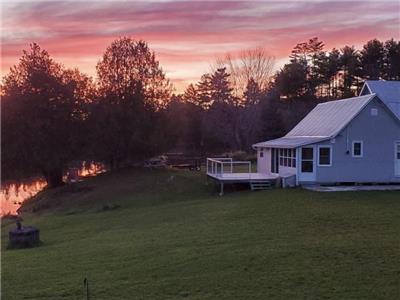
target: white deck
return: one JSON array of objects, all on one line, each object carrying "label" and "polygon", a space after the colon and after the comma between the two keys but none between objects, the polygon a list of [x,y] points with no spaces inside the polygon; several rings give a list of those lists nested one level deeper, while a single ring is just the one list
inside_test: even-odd
[{"label": "white deck", "polygon": [[234,161],[230,158],[207,158],[207,175],[212,178],[222,183],[233,183],[246,182],[276,180],[279,176],[274,174],[266,173],[262,173],[252,172],[252,167],[250,161]]},{"label": "white deck", "polygon": [[246,182],[262,180],[274,180],[278,178],[278,175],[271,174],[257,173],[232,173],[212,174],[208,173],[207,175],[215,179],[226,182]]}]

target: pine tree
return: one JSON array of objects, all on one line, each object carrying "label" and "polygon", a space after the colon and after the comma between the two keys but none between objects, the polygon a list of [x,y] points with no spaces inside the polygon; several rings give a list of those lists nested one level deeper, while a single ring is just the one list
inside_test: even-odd
[{"label": "pine tree", "polygon": [[208,74],[203,74],[200,81],[197,85],[197,94],[198,96],[197,101],[198,105],[205,109],[209,109],[212,103],[211,92],[211,76]]},{"label": "pine tree", "polygon": [[182,97],[184,101],[195,104],[198,104],[199,98],[198,92],[196,88],[193,84],[189,84],[184,93]]},{"label": "pine tree", "polygon": [[262,95],[262,92],[257,82],[252,78],[251,77],[247,84],[246,89],[244,93],[244,105],[247,106],[258,104]]},{"label": "pine tree", "polygon": [[332,96],[333,98],[337,98],[338,96],[338,84],[335,76],[338,72],[340,67],[340,50],[333,48],[329,54],[328,59],[328,67],[326,75],[327,78],[329,78],[329,89],[328,96]]},{"label": "pine tree", "polygon": [[364,79],[368,79],[377,80],[381,78],[383,74],[385,55],[384,44],[375,38],[374,40],[368,41],[363,47],[360,53],[361,69],[361,74]]},{"label": "pine tree", "polygon": [[341,49],[340,64],[341,69],[343,72],[343,82],[340,88],[342,92],[342,97],[351,97],[355,95],[358,87],[360,84],[358,80],[360,73],[360,60],[358,51],[353,47],[346,46]]},{"label": "pine tree", "polygon": [[226,72],[226,68],[224,67],[216,70],[210,79],[211,93],[210,95],[213,102],[216,103],[225,103],[235,105],[237,104],[237,100],[232,94],[233,89],[231,88],[229,78],[230,75]]},{"label": "pine tree", "polygon": [[384,68],[383,77],[387,80],[400,80],[400,41],[398,42],[397,42],[393,39],[392,39],[385,42]]}]

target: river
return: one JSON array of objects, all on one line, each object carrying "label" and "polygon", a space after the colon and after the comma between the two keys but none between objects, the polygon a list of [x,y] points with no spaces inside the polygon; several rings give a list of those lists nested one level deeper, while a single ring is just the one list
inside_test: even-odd
[{"label": "river", "polygon": [[[46,187],[46,181],[42,176],[27,178],[20,181],[10,181],[2,182],[0,192],[0,200],[1,208],[0,215],[12,214],[13,215],[17,214],[17,211],[24,201],[35,195]],[[64,182],[74,182],[82,180],[84,177],[93,176],[103,173],[107,170],[104,164],[91,162],[89,163],[85,162],[81,162],[70,168],[65,173],[63,178]]]}]

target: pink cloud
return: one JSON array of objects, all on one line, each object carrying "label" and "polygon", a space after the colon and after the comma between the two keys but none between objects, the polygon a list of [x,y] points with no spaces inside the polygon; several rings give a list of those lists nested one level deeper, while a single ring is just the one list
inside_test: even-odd
[{"label": "pink cloud", "polygon": [[382,40],[392,38],[399,39],[400,19],[399,15],[400,5],[397,1],[334,1],[283,2],[203,1],[139,2],[135,1],[121,2],[65,2],[50,2],[18,3],[3,5],[2,40],[2,74],[6,72],[11,65],[17,63],[22,51],[33,41],[37,42],[55,58],[70,67],[78,67],[91,75],[95,75],[95,66],[107,46],[115,39],[121,36],[130,36],[148,41],[151,48],[155,50],[161,64],[176,84],[180,86],[205,72],[212,61],[228,52],[235,52],[260,45],[281,61],[288,56],[293,46],[312,37],[317,36],[326,43],[327,49],[349,45],[361,45],[371,38],[378,38]]}]

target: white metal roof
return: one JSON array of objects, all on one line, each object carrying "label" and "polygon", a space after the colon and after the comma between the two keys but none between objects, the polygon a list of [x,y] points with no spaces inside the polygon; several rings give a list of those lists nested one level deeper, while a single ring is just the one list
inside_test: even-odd
[{"label": "white metal roof", "polygon": [[374,93],[377,94],[380,99],[393,111],[396,116],[400,119],[400,81],[394,81],[372,80],[367,80],[364,85],[361,91],[360,95],[364,95],[368,93],[370,94]]},{"label": "white metal roof", "polygon": [[348,125],[351,121],[376,95],[374,94],[369,94],[367,95],[323,103],[319,104],[301,121],[285,136],[281,138],[260,143],[254,144],[254,148],[260,147],[283,148],[295,148],[301,146],[315,143],[335,137],[344,127]]},{"label": "white metal roof", "polygon": [[284,137],[277,139],[259,143],[253,145],[253,147],[290,148],[294,148],[305,145],[314,143],[335,137],[346,125],[376,96],[385,103],[388,108],[400,119],[400,81],[381,81],[367,80],[361,91],[360,96],[336,101],[332,101],[324,103],[318,105]]},{"label": "white metal roof", "polygon": [[261,142],[253,145],[254,148],[264,147],[271,148],[296,148],[302,146],[319,142],[331,138],[329,137],[309,137],[305,136],[291,137],[285,137],[287,136],[272,140],[270,140],[265,142]]},{"label": "white metal roof", "polygon": [[341,131],[364,107],[374,98],[375,94],[371,94],[369,95],[356,97],[340,100],[327,102],[319,104],[299,123],[286,135],[286,137],[295,136],[324,136],[333,137]]}]

